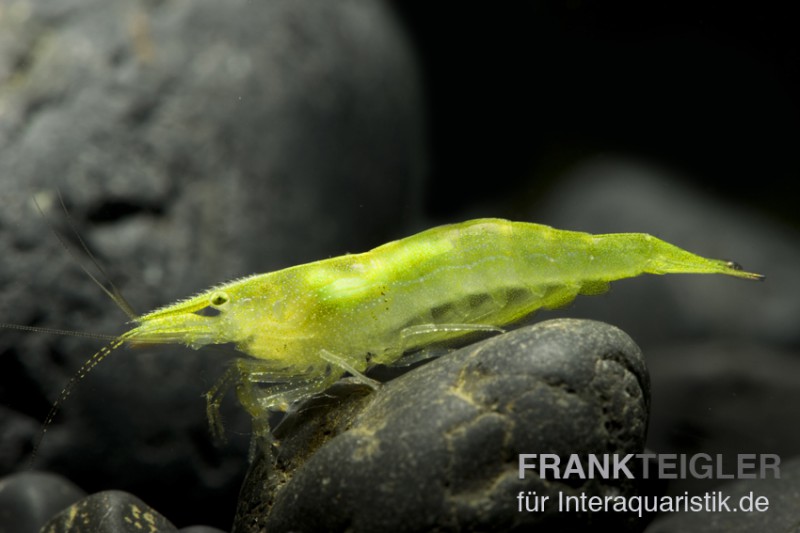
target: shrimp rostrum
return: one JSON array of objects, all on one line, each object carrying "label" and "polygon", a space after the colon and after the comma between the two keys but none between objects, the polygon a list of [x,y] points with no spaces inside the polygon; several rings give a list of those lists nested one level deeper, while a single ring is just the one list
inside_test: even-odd
[{"label": "shrimp rostrum", "polygon": [[499,331],[541,308],[555,308],[571,302],[578,294],[597,294],[606,290],[610,281],[646,274],[688,273],[721,274],[752,280],[764,279],[761,275],[744,271],[733,262],[703,258],[649,235],[638,233],[596,235],[554,229],[544,225],[495,219],[480,219],[430,229],[359,254],[345,255],[233,281],[137,317],[134,326],[84,364],[81,377],[121,344],[180,343],[196,349],[209,344],[233,343],[247,358],[237,359],[206,397],[211,432],[221,438],[222,428],[218,411],[223,395],[234,385],[241,404],[256,420],[265,418],[267,410],[284,410],[290,405],[325,390],[347,372],[365,383],[375,383],[362,374],[372,365],[403,363],[413,353],[476,331]]}]

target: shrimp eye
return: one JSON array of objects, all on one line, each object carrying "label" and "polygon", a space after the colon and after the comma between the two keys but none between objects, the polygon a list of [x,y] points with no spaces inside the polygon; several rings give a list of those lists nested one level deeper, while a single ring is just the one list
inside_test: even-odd
[{"label": "shrimp eye", "polygon": [[212,294],[210,300],[210,304],[213,306],[221,306],[229,301],[229,296],[224,292],[219,291]]}]

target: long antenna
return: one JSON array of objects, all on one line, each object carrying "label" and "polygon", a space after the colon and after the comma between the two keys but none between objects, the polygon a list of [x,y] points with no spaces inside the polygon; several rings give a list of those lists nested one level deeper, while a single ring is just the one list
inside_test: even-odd
[{"label": "long antenna", "polygon": [[[81,237],[66,207],[59,189],[58,194],[60,202],[69,223],[70,228],[73,232],[87,255],[95,266],[107,280],[113,291],[110,291],[93,276],[76,257],[61,235],[55,228],[36,199],[32,197],[34,203],[47,224],[62,246],[70,256],[81,268],[131,319],[135,319],[136,315],[129,303],[123,297],[101,265],[96,259]],[[109,341],[116,340],[116,336],[97,333],[36,326],[23,325],[10,323],[0,322],[0,328],[47,334],[78,337]]]},{"label": "long antenna", "polygon": [[0,328],[7,329],[13,329],[30,332],[42,333],[63,336],[69,336],[110,341],[116,339],[116,336],[90,332],[77,331],[35,326],[31,326],[0,322]]},{"label": "long antenna", "polygon": [[118,348],[124,343],[128,336],[127,333],[113,339],[112,342],[102,348],[93,355],[90,359],[86,360],[76,374],[74,374],[70,380],[62,390],[58,397],[52,405],[50,410],[42,426],[41,430],[32,450],[30,458],[28,462],[28,468],[32,469],[36,457],[40,448],[46,432],[54,419],[60,407],[67,399],[78,382],[82,379],[112,352]]},{"label": "long antenna", "polygon": [[[78,371],[65,386],[53,404],[43,424],[37,440],[34,445],[28,464],[29,469],[32,468],[45,435],[61,406],[69,397],[77,383],[81,380],[112,352],[121,346],[130,337],[129,332],[117,337],[94,333],[12,324],[0,323],[0,327],[25,331],[108,340],[108,344],[95,353],[91,358],[84,362]],[[70,228],[85,253],[97,270],[106,279],[110,290],[94,276],[78,258],[63,236],[55,227],[48,217],[35,197],[31,198],[36,207],[63,248],[71,258],[81,269],[131,320],[135,320],[139,316],[134,312],[132,307],[123,296],[84,241],[77,229],[73,219],[67,209],[61,191],[57,189],[60,204],[64,212]]]},{"label": "long antenna", "polygon": [[55,228],[34,196],[33,200],[35,205],[62,246],[70,256],[84,272],[131,320],[135,320],[138,316],[129,303],[122,295],[90,250],[78,231],[70,214],[66,207],[61,192],[57,189],[60,204],[64,212],[69,226],[82,248],[93,264],[103,276],[111,288],[111,291],[91,273],[76,256],[63,237]]}]

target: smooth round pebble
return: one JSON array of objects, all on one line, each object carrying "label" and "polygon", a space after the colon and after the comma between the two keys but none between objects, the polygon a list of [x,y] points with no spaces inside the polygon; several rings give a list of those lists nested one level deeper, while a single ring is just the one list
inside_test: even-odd
[{"label": "smooth round pebble", "polygon": [[530,490],[556,499],[558,494],[633,495],[640,489],[628,479],[560,480],[540,479],[536,472],[519,479],[519,454],[640,453],[644,448],[649,406],[649,377],[639,348],[622,330],[596,321],[562,319],[548,321],[489,339],[438,358],[382,386],[372,395],[357,394],[337,408],[303,408],[302,417],[285,435],[275,431],[280,439],[276,454],[261,453],[256,457],[242,491],[234,531],[395,531],[466,530],[499,531],[531,527],[582,527],[603,525],[618,531],[641,529],[634,518],[621,513],[597,514],[553,512],[528,513],[518,511],[517,493]]},{"label": "smooth round pebble", "polygon": [[0,479],[0,531],[4,533],[26,533],[39,530],[53,514],[85,496],[85,492],[65,478],[55,474],[31,471],[13,474]]},{"label": "smooth round pebble", "polygon": [[90,495],[58,513],[41,529],[41,533],[139,533],[146,531],[150,533],[177,532],[177,528],[163,516],[141,500],[128,492],[111,490]]}]

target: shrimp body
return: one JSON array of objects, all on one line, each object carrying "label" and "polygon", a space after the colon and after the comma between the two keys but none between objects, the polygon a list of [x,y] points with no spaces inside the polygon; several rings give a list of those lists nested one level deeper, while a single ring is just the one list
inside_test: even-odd
[{"label": "shrimp body", "polygon": [[760,275],[743,271],[733,263],[700,257],[644,233],[594,235],[554,229],[543,225],[494,219],[480,219],[430,229],[359,254],[345,255],[233,281],[135,318],[136,325],[94,358],[91,367],[122,343],[182,343],[196,349],[208,344],[232,343],[250,358],[238,359],[208,396],[208,413],[214,433],[222,432],[217,413],[223,394],[234,384],[241,403],[256,419],[270,409],[281,409],[328,387],[347,372],[368,381],[361,373],[374,364],[397,364],[405,354],[476,331],[498,331],[539,309],[563,306],[580,294],[602,293],[611,281],[643,274],[693,273],[722,274],[748,279],[762,279]]}]

